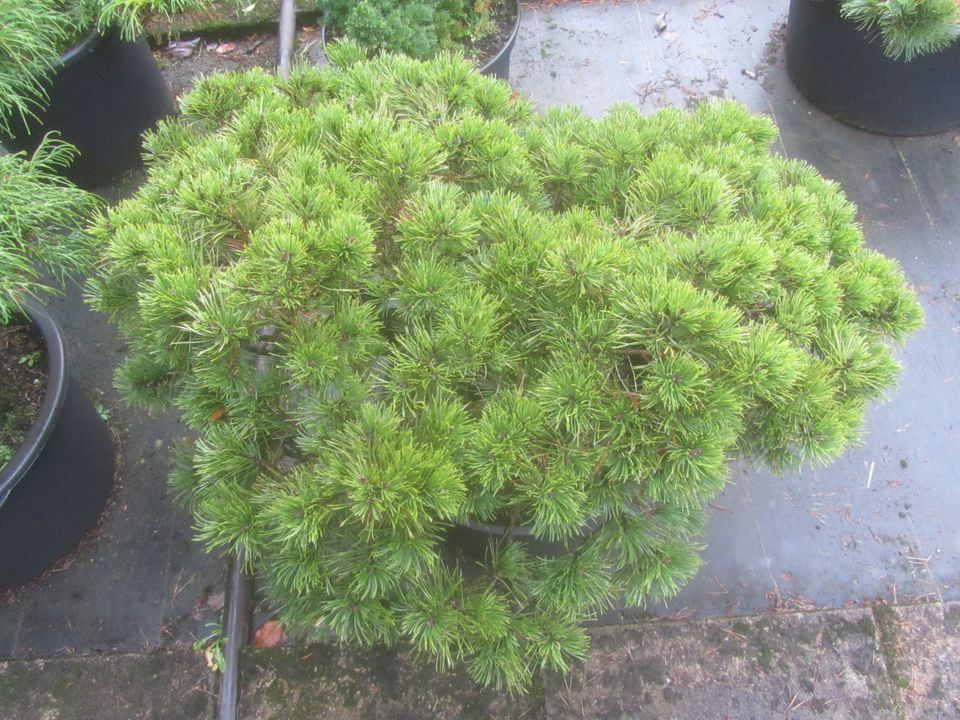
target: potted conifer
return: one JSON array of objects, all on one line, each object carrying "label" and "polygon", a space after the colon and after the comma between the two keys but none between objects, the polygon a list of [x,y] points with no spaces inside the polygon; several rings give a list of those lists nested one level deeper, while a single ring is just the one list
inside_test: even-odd
[{"label": "potted conifer", "polygon": [[208,4],[206,0],[39,0],[30,3],[0,2],[0,135],[8,148],[33,152],[49,132],[56,132],[79,150],[78,158],[68,166],[58,169],[75,182],[89,188],[107,183],[140,164],[141,133],[174,111],[173,99],[142,33],[142,16],[146,13],[167,13]]},{"label": "potted conifer", "polygon": [[894,135],[921,135],[939,133],[960,127],[960,52],[960,5],[954,0],[791,0],[786,39],[787,70],[794,84],[817,107],[844,122],[878,133]]},{"label": "potted conifer", "polygon": [[[93,226],[103,249],[90,293],[96,307],[111,314],[131,344],[116,381],[127,397],[146,406],[175,404],[196,435],[183,444],[173,481],[209,547],[244,551],[289,629],[325,629],[355,643],[406,642],[444,668],[463,661],[479,682],[523,688],[542,667],[563,670],[588,647],[583,621],[617,601],[635,605],[675,593],[696,571],[705,503],[724,485],[730,458],[741,453],[780,467],[833,457],[860,434],[865,405],[891,387],[898,369],[889,347],[921,323],[919,305],[894,262],[864,247],[853,208],[837,187],[806,164],[769,154],[774,124],[733,102],[704,103],[692,114],[671,108],[645,118],[633,106],[619,105],[597,120],[565,107],[539,115],[505,83],[478,74],[464,59],[445,55],[425,63],[393,55],[370,60],[352,43],[331,48],[334,67],[298,70],[287,81],[256,71],[207,77],[182,101],[182,119],[165,121],[147,139],[151,170],[144,186]],[[488,534],[479,553],[446,542],[456,526]]]},{"label": "potted conifer", "polygon": [[[32,156],[0,155],[0,306],[0,333],[4,335],[3,352],[8,352],[8,337],[35,329],[42,336],[43,350],[6,362],[35,364],[45,383],[38,406],[27,411],[21,405],[24,390],[9,377],[0,378],[3,388],[0,398],[4,446],[10,449],[0,461],[0,592],[35,577],[71,549],[98,519],[112,485],[114,450],[109,431],[91,403],[70,378],[63,338],[55,321],[36,303],[36,294],[50,290],[39,274],[41,267],[61,279],[68,273],[87,269],[92,254],[87,237],[77,230],[99,204],[96,197],[69,184],[56,172],[74,156],[73,149],[47,137]],[[18,442],[7,444],[7,435],[22,421],[24,427]]]},{"label": "potted conifer", "polygon": [[325,44],[328,33],[355,41],[372,52],[402,53],[418,59],[427,59],[441,51],[459,48],[476,63],[482,73],[509,80],[510,57],[518,33],[520,18],[520,0],[361,0],[316,0],[315,6],[323,13],[324,24],[321,30],[321,39]]}]

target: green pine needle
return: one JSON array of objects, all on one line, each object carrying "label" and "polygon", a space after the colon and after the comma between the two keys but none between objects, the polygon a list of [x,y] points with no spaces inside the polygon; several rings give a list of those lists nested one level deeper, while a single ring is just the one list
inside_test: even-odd
[{"label": "green pine needle", "polygon": [[[770,155],[776,127],[732,102],[705,103],[691,113],[672,108],[647,117],[622,104],[597,120],[565,107],[539,115],[503,83],[478,75],[462,57],[443,55],[428,63],[386,55],[370,59],[353,43],[332,47],[330,68],[300,68],[288,82],[257,71],[204,78],[182,102],[183,117],[160,126],[147,140],[152,162],[147,183],[92,228],[102,251],[90,299],[117,321],[131,345],[117,382],[131,401],[178,406],[197,439],[180,458],[174,486],[195,514],[199,536],[214,548],[244,548],[256,561],[268,596],[292,631],[327,632],[365,644],[402,640],[444,669],[463,663],[477,681],[517,692],[545,670],[566,672],[589,648],[582,622],[617,602],[638,605],[672,596],[697,572],[705,503],[722,488],[738,453],[779,468],[831,459],[859,436],[867,403],[889,392],[898,372],[891,348],[922,323],[920,306],[895,262],[865,248],[854,210],[839,188],[805,164]],[[500,528],[482,560],[457,552],[444,543],[453,522],[489,523]],[[532,550],[552,541],[570,552],[559,558],[538,557]]]}]

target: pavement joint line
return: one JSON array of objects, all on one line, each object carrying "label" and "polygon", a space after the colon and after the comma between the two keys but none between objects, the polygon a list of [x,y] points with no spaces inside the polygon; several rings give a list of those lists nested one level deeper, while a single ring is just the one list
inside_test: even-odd
[{"label": "pavement joint line", "polygon": [[909,163],[904,155],[901,140],[894,138],[890,141],[895,148],[898,156],[907,174],[910,184],[925,215],[929,226],[938,240],[942,238],[938,227],[934,221],[929,206],[920,189]]},{"label": "pavement joint line", "polygon": [[163,578],[161,586],[164,590],[161,599],[159,610],[157,643],[163,643],[163,630],[168,604],[172,610],[172,605],[175,600],[171,601],[170,597],[166,591],[169,586],[172,570],[172,547],[175,525],[173,515],[168,519],[167,526],[167,532],[165,557],[163,565]]},{"label": "pavement joint line", "polygon": [[639,25],[639,35],[643,58],[646,64],[646,70],[649,77],[654,78],[654,74],[651,55],[647,41],[645,27],[642,17],[642,12],[640,2],[635,2],[634,4]]},{"label": "pavement joint line", "polygon": [[17,614],[17,618],[14,632],[11,647],[11,655],[18,655],[20,648],[20,639],[22,631],[24,617],[26,612],[25,608],[22,608]]},{"label": "pavement joint line", "polygon": [[[845,607],[802,609],[788,609],[773,611],[669,620],[657,617],[612,625],[601,625],[587,628],[588,632],[606,633],[641,629],[645,627],[665,624],[694,626],[699,625],[735,623],[748,620],[788,618],[801,616],[808,617],[838,615],[858,611],[868,611],[876,617],[878,607],[881,612],[892,611],[902,623],[901,612],[929,607],[948,608],[954,606],[960,607],[960,601],[946,601],[889,603],[881,601]],[[145,651],[98,651],[30,657],[0,657],[0,665],[39,662],[47,663],[68,662],[90,659],[107,659],[140,658],[146,655],[163,655],[172,656],[194,651],[187,647],[163,647],[157,646]],[[348,650],[361,648],[349,644],[316,642],[305,645],[328,645]],[[279,646],[287,648],[295,647],[300,643],[292,642]],[[254,648],[253,643],[244,643],[244,648]]]}]

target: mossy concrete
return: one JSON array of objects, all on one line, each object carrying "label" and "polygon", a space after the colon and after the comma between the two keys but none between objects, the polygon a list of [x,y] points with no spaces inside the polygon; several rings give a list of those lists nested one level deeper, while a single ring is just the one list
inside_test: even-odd
[{"label": "mossy concrete", "polygon": [[619,718],[667,720],[673,718],[816,718],[895,718],[895,695],[885,664],[874,616],[869,607],[825,613],[794,613],[685,622],[658,622],[618,628],[606,627],[594,630],[591,656],[568,679],[552,678],[546,697],[548,717],[563,720],[578,718]]},{"label": "mossy concrete", "polygon": [[943,719],[960,717],[960,603],[947,603],[882,609],[883,620],[877,624],[884,629],[889,674],[894,681],[900,716],[906,720],[917,720],[929,718]]},{"label": "mossy concrete", "polygon": [[[577,720],[687,720],[718,719],[944,720],[960,717],[960,603],[891,606],[680,621],[656,621],[590,630],[593,641],[589,656],[566,677],[549,675],[525,697],[477,687],[462,667],[443,674],[404,651],[385,648],[363,650],[327,644],[293,644],[267,649],[249,648],[244,652],[240,715],[244,720]],[[0,719],[5,720],[213,720],[215,682],[200,653],[182,650],[116,655],[87,655],[40,660],[0,661]]]},{"label": "mossy concrete", "polygon": [[546,715],[552,720],[579,718],[685,720],[708,718],[733,718],[740,720],[781,717],[801,720],[805,718],[911,720],[942,720],[960,717],[960,603],[896,606],[882,604],[854,609],[766,615],[695,622],[663,622],[594,630],[591,654],[569,679],[552,678],[546,689]]},{"label": "mossy concrete", "polygon": [[501,720],[539,720],[545,717],[542,690],[535,690],[525,697],[512,697],[508,694],[479,688],[462,668],[448,673],[440,673],[405,652],[384,648],[363,651],[334,645],[317,644],[256,650],[251,648],[244,654],[240,717],[249,720],[409,720],[424,718],[439,720],[487,720],[492,717]]},{"label": "mossy concrete", "polygon": [[930,720],[960,717],[960,604],[891,607],[885,605],[829,611],[793,612],[691,621],[659,621],[591,629],[592,645],[588,658],[567,677],[551,675],[527,698],[477,688],[462,669],[441,675],[402,652],[386,649],[363,651],[318,644],[246,652],[240,716],[246,720],[290,719],[369,720],[516,718],[567,720],[594,718],[605,720],[699,720],[705,718],[757,719]]},{"label": "mossy concrete", "polygon": [[152,720],[207,720],[213,717],[214,679],[200,654],[188,651],[158,652],[104,656],[89,655],[41,660],[0,662],[0,716],[5,720],[121,720],[147,719]]}]

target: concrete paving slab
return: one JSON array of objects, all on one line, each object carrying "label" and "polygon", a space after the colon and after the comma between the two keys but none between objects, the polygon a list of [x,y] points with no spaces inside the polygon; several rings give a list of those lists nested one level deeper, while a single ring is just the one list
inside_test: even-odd
[{"label": "concrete paving slab", "polygon": [[794,613],[734,619],[712,619],[696,623],[674,622],[648,623],[632,627],[606,628],[592,632],[593,642],[588,661],[567,680],[548,684],[547,701],[548,718],[562,720],[587,718],[676,719],[708,718],[746,720],[786,717],[798,720],[817,717],[870,719],[895,717],[895,697],[886,670],[873,613],[865,608],[829,613]]},{"label": "concrete paving slab", "polygon": [[960,200],[960,166],[955,133],[925,138],[899,139],[873,135],[842,125],[810,107],[793,89],[779,60],[770,70],[765,83],[772,113],[777,120],[786,154],[807,160],[840,184],[859,209],[867,245],[897,259],[920,296],[928,324],[898,352],[904,370],[887,403],[875,404],[868,410],[864,442],[828,466],[785,475],[781,480],[761,471],[756,482],[783,491],[760,494],[765,511],[759,527],[775,578],[794,577],[793,591],[813,599],[816,605],[836,607],[877,597],[895,603],[913,599],[957,599],[957,534],[950,528],[960,507],[960,488],[954,480],[960,449],[954,429],[960,416],[960,387],[955,386],[955,370],[960,360],[957,299],[960,262],[955,239],[960,229],[955,201]]},{"label": "concrete paving slab", "polygon": [[597,116],[613,103],[627,101],[648,112],[667,106],[684,107],[706,97],[738,97],[756,110],[764,109],[764,91],[757,82],[756,67],[763,62],[771,29],[787,10],[779,0],[754,0],[750,3],[714,0],[651,0],[630,2],[542,4],[537,2],[524,7],[521,28],[511,62],[511,82],[528,94],[541,109],[560,103],[572,103]]},{"label": "concrete paving slab", "polygon": [[213,720],[213,679],[199,654],[186,652],[151,652],[136,655],[82,656],[40,660],[0,662],[0,717],[8,720]]},{"label": "concrete paving slab", "polygon": [[243,658],[244,669],[239,717],[245,720],[289,720],[322,718],[326,720],[416,720],[428,718],[439,720],[488,720],[541,720],[545,718],[542,689],[522,698],[478,688],[463,669],[441,674],[407,654],[384,648],[366,651],[319,644],[265,649],[248,649]]},{"label": "concrete paving slab", "polygon": [[938,604],[878,609],[878,625],[885,637],[888,660],[888,670],[897,693],[902,716],[909,720],[943,720],[960,717],[960,604],[950,603],[945,605]]}]

